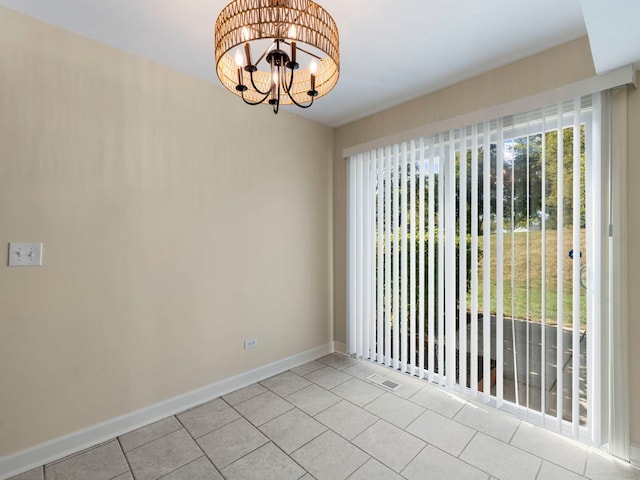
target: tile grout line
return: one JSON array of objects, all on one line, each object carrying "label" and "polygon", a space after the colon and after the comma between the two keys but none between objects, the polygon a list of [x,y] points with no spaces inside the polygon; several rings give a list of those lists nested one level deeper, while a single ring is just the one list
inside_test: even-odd
[{"label": "tile grout line", "polygon": [[494,475],[481,469],[477,466],[470,463],[461,458],[459,458],[477,435],[484,435],[507,446],[509,446],[521,451],[522,452],[532,456],[541,461],[541,463],[538,469],[538,472],[534,478],[537,478],[544,462],[544,459],[530,452],[528,452],[510,444],[505,443],[501,440],[486,434],[486,433],[476,430],[476,433],[472,439],[468,443],[466,447],[460,453],[457,458],[461,461],[489,475],[489,477],[494,477]]},{"label": "tile grout line", "polygon": [[404,476],[402,474],[413,461],[431,444],[423,440],[425,444],[406,464],[398,474]]},{"label": "tile grout line", "polygon": [[[536,474],[535,479],[538,480],[544,464],[544,459],[540,459],[542,460],[539,467],[538,466],[538,470]],[[540,458],[539,456],[538,458]]]},{"label": "tile grout line", "polygon": [[[294,407],[268,421],[263,423],[259,426],[255,425],[247,418],[243,414],[237,410],[232,406],[226,402],[225,402],[231,408],[235,411],[245,420],[253,427],[261,433],[268,441],[258,447],[235,460],[223,468],[226,468],[232,465],[254,452],[268,444],[271,443],[278,449],[288,458],[301,468],[305,473],[300,478],[304,477],[305,474],[309,472],[303,467],[291,457],[292,456],[285,453],[277,444],[260,429],[260,427],[273,420],[280,417],[294,409],[297,409],[297,407],[289,402],[288,403]],[[287,400],[274,392],[272,392],[282,400],[286,401]],[[214,469],[215,467],[217,471],[217,466],[216,468],[214,464]],[[226,478],[224,475],[223,477],[225,480]],[[222,472],[220,471],[220,472],[222,476]],[[211,463],[213,464],[210,458]]]},{"label": "tile grout line", "polygon": [[[199,460],[204,457],[205,458],[210,461],[206,454],[205,454],[185,464],[170,472],[169,472],[154,480],[161,480],[181,469]],[[213,467],[215,471],[219,473],[219,472],[213,463],[211,462]]]},{"label": "tile grout line", "polygon": [[[256,394],[250,397],[238,402],[233,405],[227,400],[224,397],[228,396],[235,392],[231,392],[225,395],[220,397],[216,397],[216,399],[218,398],[224,401],[232,408],[236,407],[235,406],[245,402],[253,399],[265,393],[268,393],[263,391]],[[251,384],[248,386],[242,388],[247,388],[252,385],[259,385],[263,388],[264,388],[269,391],[266,387],[262,386],[259,382],[255,382],[254,384]],[[182,412],[185,413],[187,412]]]},{"label": "tile grout line", "polygon": [[552,461],[534,454],[530,452],[527,452],[539,459],[542,460],[542,463],[546,462],[550,464],[560,468],[578,476],[587,479],[591,477],[587,477],[586,472],[586,464],[585,467],[585,473],[582,474],[578,473],[571,469]]},{"label": "tile grout line", "polygon": [[[84,449],[74,453],[67,455],[63,457],[42,465],[43,468],[47,466],[52,466],[62,462],[86,453],[92,450],[96,449],[105,445],[115,440],[116,437],[113,437]],[[12,480],[11,478],[7,480]]]},{"label": "tile grout line", "polygon": [[121,452],[123,456],[133,479],[134,480],[136,480],[132,467],[120,441],[120,437],[116,437],[115,439],[119,446]]},{"label": "tile grout line", "polygon": [[114,480],[121,476],[127,474],[125,473],[130,473],[132,478],[135,480],[135,477],[134,477],[132,472],[130,470],[127,472],[123,472],[109,479],[104,479],[107,480]]},{"label": "tile grout line", "polygon": [[[280,400],[284,401],[293,407],[287,410],[264,422],[259,425],[255,424],[234,407],[227,403],[229,406],[252,426],[260,431],[260,427],[261,427],[275,419],[280,417],[284,415],[294,409],[300,410],[296,405],[290,402],[283,397],[276,393],[269,390],[269,392],[277,396]],[[240,405],[246,402],[242,402],[236,405]],[[268,392],[263,392],[262,394],[258,395],[259,396]],[[254,399],[258,397],[256,397],[251,398]],[[249,399],[245,401],[252,400]]]},{"label": "tile grout line", "polygon": [[[126,457],[127,452],[132,452],[142,447],[146,446],[155,441],[166,437],[178,431],[182,428],[184,428],[180,422],[180,426],[175,430],[171,432],[166,433],[143,444],[137,446],[125,452],[123,447],[120,441],[121,436],[115,437],[118,441],[122,450]],[[152,423],[141,428],[127,433],[132,433],[142,429],[171,417],[175,417],[177,421],[176,415],[171,415],[160,420]]]},{"label": "tile grout line", "polygon": [[288,456],[291,456],[296,452],[315,440],[322,435],[328,431],[332,431],[333,432],[334,431],[319,422],[318,423],[324,427],[325,427],[325,430],[313,438],[309,440],[291,452]]},{"label": "tile grout line", "polygon": [[[371,426],[367,427],[364,431],[354,437],[354,439],[365,433],[368,430],[372,428],[377,424],[383,421],[397,428],[407,434],[417,439],[425,444],[416,455],[405,466],[402,470],[404,470],[418,454],[424,450],[429,443],[425,441],[416,437],[412,434],[398,427],[383,419],[379,418],[378,421],[374,422]],[[355,444],[351,441],[347,440],[349,443],[360,450],[371,458],[373,458],[378,462],[393,472],[401,476],[401,474],[385,463],[379,458],[374,457]],[[333,432],[337,435],[340,435],[336,432]]]},{"label": "tile grout line", "polygon": [[[194,442],[202,452],[202,450],[197,442],[197,441],[180,421],[176,417],[176,420],[181,424],[181,428],[175,431],[157,438],[150,442],[145,445],[148,445],[154,441],[159,440],[179,431],[184,430]],[[206,453],[205,455],[203,451],[203,455],[200,456],[183,465],[180,466],[153,480],[160,480],[165,477],[196,461],[204,456],[206,457]],[[129,466],[129,471],[134,479],[136,480],[136,478],[128,458],[123,449],[123,454]],[[131,453],[144,445],[141,446],[134,449],[130,450]],[[211,462],[215,469],[215,465]],[[118,442],[121,442],[118,437]],[[122,445],[120,443],[121,449],[122,449]]]},{"label": "tile grout line", "polygon": [[[286,453],[279,445],[268,437],[266,438],[269,438],[269,442],[267,443],[271,443],[279,450],[288,458],[297,465],[305,472],[300,478],[304,477],[305,474],[309,473],[306,468],[305,468],[296,461],[291,455]],[[319,437],[321,435],[317,435],[319,436],[314,438],[314,439]]]},{"label": "tile grout line", "polygon": [[[345,399],[341,399],[341,401],[337,402],[321,412],[312,417],[315,420],[326,427],[326,428],[345,440],[351,444],[352,440],[359,436],[380,421],[384,419],[373,413],[365,410],[362,408],[357,406]],[[361,409],[377,418],[372,424],[368,426],[362,431],[356,434],[353,439],[349,439],[345,437],[341,434],[320,420],[317,420],[315,417],[335,406],[339,404],[342,401],[348,403],[357,408],[361,408]]]},{"label": "tile grout line", "polygon": [[[350,380],[345,380],[345,381],[338,384],[332,387],[328,388],[324,386],[319,384],[312,380],[308,380],[311,382],[315,385],[328,391],[331,391],[331,389],[338,387],[349,381]],[[340,372],[343,373],[345,372]],[[349,374],[344,374],[347,375]]]},{"label": "tile grout line", "polygon": [[285,374],[290,373],[299,377],[309,383],[310,385],[306,385],[294,391],[287,394],[287,396],[292,395],[308,387],[313,384],[310,380],[308,380],[303,376],[295,373],[290,371],[292,370],[287,370],[287,371],[260,381],[256,382],[268,390],[284,399],[286,398],[266,385],[261,383],[268,380]]},{"label": "tile grout line", "polygon": [[588,464],[589,457],[590,453],[590,449],[588,447],[585,458],[584,465],[582,471],[582,476],[586,477],[586,472]]},{"label": "tile grout line", "polygon": [[[576,473],[575,472],[563,466],[557,464],[527,450],[518,446],[514,445],[510,443],[506,443],[500,440],[490,436],[486,434],[483,435],[488,436],[495,440],[513,448],[517,450],[522,453],[524,453],[535,458],[543,463],[546,461],[572,473]],[[483,432],[478,432],[481,433]],[[580,474],[575,474],[578,475]]]},{"label": "tile grout line", "polygon": [[[588,478],[586,475],[586,470],[589,457],[590,453],[588,447],[585,458],[585,463],[583,469],[583,473],[578,473],[570,468],[548,459],[530,451],[516,445],[514,445],[510,442],[508,445],[530,455],[534,456],[540,460],[544,463],[545,461],[550,464],[554,465],[562,469],[582,477],[584,478]],[[533,429],[539,430],[543,432],[549,432],[546,430],[542,429],[536,425],[532,425]],[[557,440],[562,441],[566,440],[566,438],[557,434]],[[520,427],[520,426],[525,422],[521,422],[518,428],[514,434],[512,439],[512,441]],[[577,446],[570,445],[573,447],[577,448]],[[555,433],[554,431],[549,433]]]},{"label": "tile grout line", "polygon": [[[195,437],[191,433],[177,416],[175,417],[189,436],[194,442],[203,454],[203,455],[211,464],[216,472],[218,472],[223,479],[223,480],[227,479],[222,473],[216,466],[211,459],[203,449],[200,445]],[[213,431],[203,435],[204,436],[219,429],[214,429]],[[224,425],[224,426],[228,425],[234,422],[230,422]],[[216,398],[221,398],[220,396]],[[202,438],[201,436],[197,438]],[[222,426],[218,428],[222,428]],[[194,461],[198,459],[194,459]],[[200,458],[202,457],[197,457]],[[183,467],[178,467],[181,468]]]},{"label": "tile grout line", "polygon": [[[311,384],[328,392],[337,397],[338,397],[338,401],[321,410],[315,414],[311,414],[305,411],[301,408],[294,404],[285,397],[284,400],[288,401],[288,402],[293,404],[295,408],[297,408],[302,411],[306,414],[315,419],[315,416],[327,410],[338,403],[343,399],[339,396],[320,386],[316,384]],[[308,388],[310,387],[306,387],[304,388]]]},{"label": "tile grout line", "polygon": [[[352,472],[347,476],[345,480],[352,475],[360,468],[372,458],[373,458],[386,467],[395,472],[392,468],[385,464],[379,459],[374,457],[357,445],[352,442],[352,441],[345,438],[327,426],[327,430],[320,435],[317,436],[316,439],[328,432],[332,433],[345,441],[368,457],[367,459]],[[362,432],[354,437],[354,439],[379,422],[382,419],[378,419],[378,420],[368,427]],[[301,447],[295,451],[298,451]]]},{"label": "tile grout line", "polygon": [[517,433],[520,429],[522,425],[523,422],[521,421],[518,425],[516,429],[515,429],[508,442],[508,444],[513,446],[512,443]]},{"label": "tile grout line", "polygon": [[[489,472],[483,469],[476,465],[474,465],[459,457],[461,456],[464,450],[456,457],[452,455],[448,452],[437,446],[432,444],[428,444],[444,453],[451,456],[456,459],[462,463],[471,467],[476,470],[486,474],[490,477],[489,478],[493,477],[493,475]],[[469,442],[470,444],[474,437],[475,438],[475,434],[474,436]],[[478,433],[480,432],[476,432],[476,434]]]},{"label": "tile grout line", "polygon": [[458,459],[460,459],[458,460],[465,461],[459,457],[461,457],[461,456],[471,443],[476,436],[478,435],[479,431],[474,429],[476,431],[475,432],[470,439],[463,448],[457,456],[454,457]]}]

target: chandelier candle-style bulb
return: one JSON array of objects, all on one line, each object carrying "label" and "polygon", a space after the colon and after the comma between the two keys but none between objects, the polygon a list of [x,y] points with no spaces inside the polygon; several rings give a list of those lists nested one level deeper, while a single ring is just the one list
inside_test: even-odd
[{"label": "chandelier candle-style bulb", "polygon": [[[339,36],[335,21],[322,7],[310,0],[234,0],[225,7],[218,16],[215,27],[215,54],[217,75],[223,85],[250,105],[271,104],[275,114],[281,105],[294,104],[302,108],[309,108],[316,98],[327,94],[337,83],[339,76]],[[311,66],[308,68],[300,68],[301,64]],[[252,50],[257,60],[252,60]],[[232,55],[235,48],[235,62]]]},{"label": "chandelier candle-style bulb", "polygon": [[310,81],[311,87],[308,93],[308,95],[314,97],[318,95],[318,93],[316,90],[316,80],[317,64],[314,59],[312,61],[309,68],[310,72]]},{"label": "chandelier candle-style bulb", "polygon": [[235,59],[235,60],[237,67],[238,81],[238,85],[242,85],[242,59],[241,54],[239,50],[236,50]]},{"label": "chandelier candle-style bulb", "polygon": [[[290,68],[295,69],[297,69],[299,65],[298,65],[296,60],[297,54],[296,42],[293,40],[291,42],[291,57],[290,64],[291,64]],[[289,32],[289,36],[291,39],[295,39],[296,37],[296,29],[294,24],[290,29]]]},{"label": "chandelier candle-style bulb", "polygon": [[243,66],[243,59],[240,50],[236,50],[235,57],[234,57],[236,65],[239,68]]},{"label": "chandelier candle-style bulb", "polygon": [[246,62],[246,68],[247,68],[249,72],[253,66],[251,59],[250,46],[248,42],[244,44],[244,46]]}]

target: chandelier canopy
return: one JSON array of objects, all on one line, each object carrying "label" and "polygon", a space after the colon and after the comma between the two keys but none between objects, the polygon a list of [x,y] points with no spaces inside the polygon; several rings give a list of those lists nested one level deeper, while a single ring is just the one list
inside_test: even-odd
[{"label": "chandelier canopy", "polygon": [[322,7],[310,0],[234,0],[220,12],[215,25],[215,53],[217,76],[225,87],[242,98],[247,104],[256,105],[264,103],[272,105],[274,113],[278,113],[280,105],[294,104],[302,108],[309,108],[316,98],[325,95],[336,85],[339,75],[339,36],[335,21]]}]

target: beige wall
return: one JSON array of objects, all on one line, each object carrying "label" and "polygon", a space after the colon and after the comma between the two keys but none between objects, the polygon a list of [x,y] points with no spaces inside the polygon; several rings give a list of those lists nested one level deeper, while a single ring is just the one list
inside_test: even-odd
[{"label": "beige wall", "polygon": [[[346,342],[346,163],[342,157],[343,149],[397,133],[536,94],[578,81],[595,75],[588,40],[584,37],[487,73],[434,93],[336,129],[334,133],[334,182],[333,186],[334,242],[334,339],[339,342]],[[634,347],[640,342],[640,298],[632,293],[640,290],[640,253],[630,248],[629,268],[630,316],[629,324],[631,360],[631,429],[633,442],[640,443],[640,411],[637,407],[640,403],[640,351]],[[640,205],[640,190],[634,186],[640,181],[640,163],[634,162],[640,154],[640,93],[630,90],[629,97],[629,205]],[[630,208],[628,245],[637,245],[640,241],[640,223]]]},{"label": "beige wall", "polygon": [[[249,107],[221,88],[0,8],[0,238],[5,258],[0,267],[0,457],[268,363],[326,344],[331,341],[331,183],[332,129],[286,113],[274,117],[268,108]],[[44,265],[40,268],[7,268],[6,259],[8,241],[44,241]],[[241,341],[246,338],[258,338],[258,348],[244,352]]]}]

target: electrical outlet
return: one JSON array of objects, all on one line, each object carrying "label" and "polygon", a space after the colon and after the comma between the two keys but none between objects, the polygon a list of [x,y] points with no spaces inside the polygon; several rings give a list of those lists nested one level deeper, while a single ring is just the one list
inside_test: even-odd
[{"label": "electrical outlet", "polygon": [[9,245],[9,259],[8,266],[42,266],[42,243],[27,243],[11,242]]},{"label": "electrical outlet", "polygon": [[244,349],[251,349],[256,347],[257,345],[257,340],[255,339],[244,340]]}]

